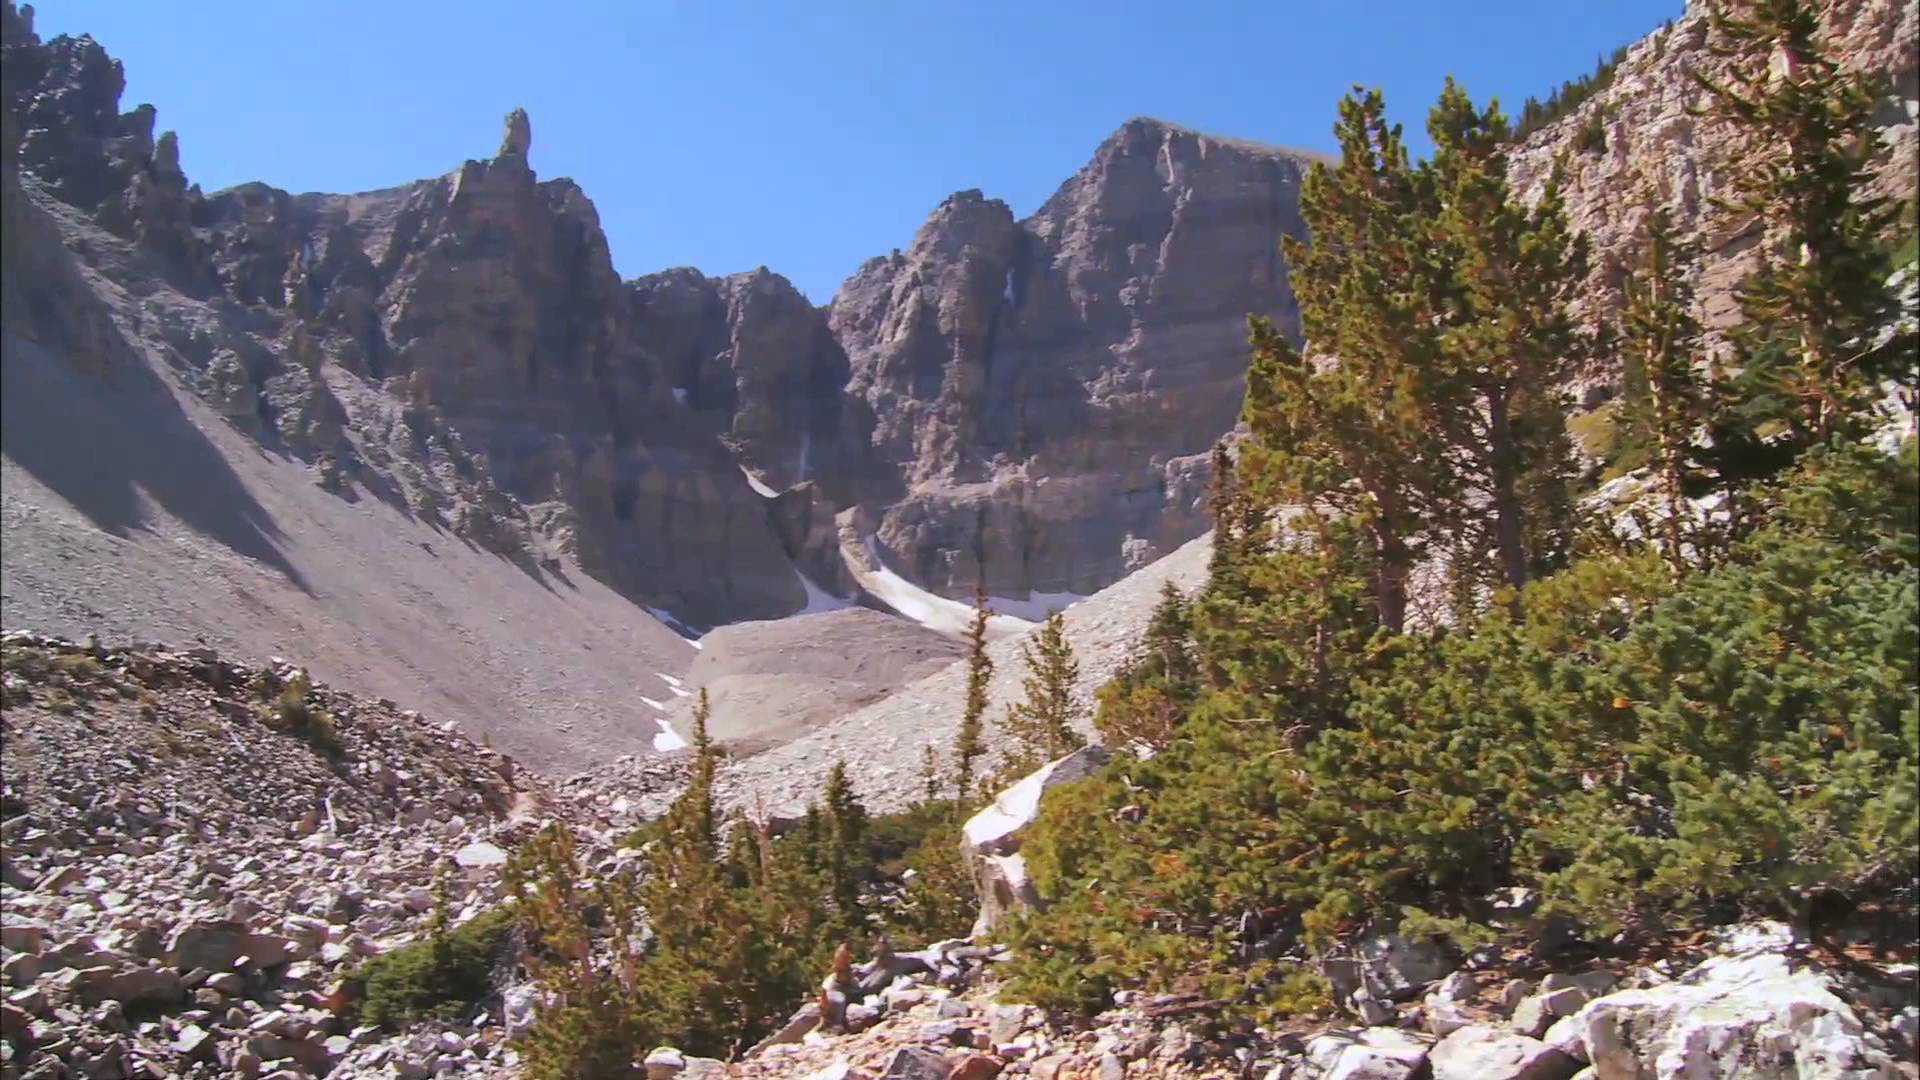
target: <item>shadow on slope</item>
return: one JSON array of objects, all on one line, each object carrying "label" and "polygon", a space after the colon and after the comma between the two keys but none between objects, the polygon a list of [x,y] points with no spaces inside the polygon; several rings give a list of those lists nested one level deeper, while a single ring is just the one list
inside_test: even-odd
[{"label": "shadow on slope", "polygon": [[305,593],[313,590],[279,550],[280,530],[204,434],[187,417],[170,391],[116,332],[113,358],[102,358],[110,373],[103,379],[83,373],[45,347],[8,334],[0,370],[0,451],[84,514],[97,527],[120,538],[148,524],[137,493],[142,491],[189,527],[241,554],[272,568]]}]

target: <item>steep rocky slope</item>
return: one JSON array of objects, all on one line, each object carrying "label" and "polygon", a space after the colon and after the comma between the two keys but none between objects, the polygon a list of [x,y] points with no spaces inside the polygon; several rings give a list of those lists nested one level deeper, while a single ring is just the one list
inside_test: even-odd
[{"label": "steep rocky slope", "polygon": [[[508,759],[416,714],[316,687],[305,697],[305,720],[295,725],[278,702],[301,673],[289,663],[244,667],[203,649],[105,648],[9,633],[0,647],[0,734],[7,766],[0,798],[1,983],[7,1076],[252,1076],[284,1069],[342,1077],[381,1074],[390,1035],[340,1016],[342,977],[370,957],[416,940],[428,926],[436,880],[443,880],[451,919],[462,923],[500,902],[499,860],[546,815],[571,809]],[[489,1025],[433,1047],[472,1074],[502,1050],[497,1004]]]}]

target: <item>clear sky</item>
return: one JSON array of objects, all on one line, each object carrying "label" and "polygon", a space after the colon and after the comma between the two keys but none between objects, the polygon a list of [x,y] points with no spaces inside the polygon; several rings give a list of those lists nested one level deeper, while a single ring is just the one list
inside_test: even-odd
[{"label": "clear sky", "polygon": [[596,204],[622,277],[688,264],[714,275],[769,265],[822,304],[862,260],[906,245],[929,211],[951,191],[975,187],[1028,215],[1128,117],[1147,114],[1210,133],[1329,150],[1335,100],[1355,81],[1380,86],[1411,134],[1450,72],[1478,98],[1497,95],[1513,111],[1684,9],[1681,0],[953,0],[547,0],[330,0],[326,4],[291,0],[46,0],[35,4],[40,35],[91,32],[128,70],[123,107],[153,102],[162,128],[179,131],[185,172],[208,191],[254,179],[296,191],[354,191],[398,185],[494,153],[505,112],[523,105],[533,121],[532,167],[543,177],[572,176]]}]

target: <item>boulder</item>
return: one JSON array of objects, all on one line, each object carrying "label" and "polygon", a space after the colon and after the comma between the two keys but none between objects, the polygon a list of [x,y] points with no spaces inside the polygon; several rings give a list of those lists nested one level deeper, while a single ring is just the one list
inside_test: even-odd
[{"label": "boulder", "polygon": [[1485,1026],[1467,1026],[1452,1032],[1435,1045],[1429,1056],[1433,1080],[1567,1080],[1582,1068],[1581,1063],[1535,1039]]},{"label": "boulder", "polygon": [[9,914],[0,919],[0,946],[11,951],[37,955],[43,950],[47,934],[45,923]]},{"label": "boulder", "polygon": [[1355,947],[1355,955],[1362,965],[1364,981],[1372,995],[1385,1000],[1397,1002],[1411,1000],[1427,986],[1444,978],[1454,970],[1455,964],[1450,950],[1440,943],[1412,938],[1397,934],[1369,935]]},{"label": "boulder", "polygon": [[502,1019],[509,1038],[517,1038],[527,1033],[536,1022],[540,1001],[540,993],[533,985],[510,987],[502,994]]},{"label": "boulder", "polygon": [[1330,1031],[1308,1041],[1306,1050],[1310,1074],[1325,1080],[1406,1080],[1416,1074],[1427,1061],[1430,1044],[1417,1035],[1392,1028],[1375,1027],[1353,1032]]},{"label": "boulder", "polygon": [[1037,908],[1042,900],[1028,878],[1024,861],[1018,854],[1023,829],[1036,818],[1044,792],[1057,785],[1084,779],[1106,765],[1111,756],[1103,746],[1091,745],[1046,764],[1005,790],[963,825],[963,851],[972,871],[981,907],[972,932],[975,938],[988,934],[1009,913]]},{"label": "boulder", "polygon": [[1789,1076],[1802,1080],[1890,1080],[1898,1074],[1889,1055],[1868,1042],[1861,1020],[1836,993],[1828,974],[1796,956],[1791,931],[1777,922],[1741,926],[1724,933],[1717,954],[1672,982],[1650,988],[1622,991],[1593,1000],[1550,1030],[1548,1041],[1591,1063],[1601,1080],[1617,1077],[1704,1080],[1752,1076]]},{"label": "boulder", "polygon": [[251,933],[243,923],[231,920],[208,919],[194,922],[176,928],[165,944],[166,958],[171,965],[181,970],[205,968],[211,971],[229,971],[243,957],[256,967],[267,968],[286,962],[292,947],[288,939],[274,935]]},{"label": "boulder", "polygon": [[882,1080],[948,1080],[954,1070],[953,1063],[940,1053],[920,1047],[902,1047],[894,1052],[882,1074]]},{"label": "boulder", "polygon": [[505,864],[508,857],[506,852],[494,844],[482,841],[473,843],[459,849],[454,856],[455,863],[464,868],[498,867]]}]

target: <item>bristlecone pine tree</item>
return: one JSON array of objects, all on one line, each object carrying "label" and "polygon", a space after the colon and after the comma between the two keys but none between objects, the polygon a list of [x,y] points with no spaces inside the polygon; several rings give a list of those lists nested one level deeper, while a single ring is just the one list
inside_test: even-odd
[{"label": "bristlecone pine tree", "polygon": [[974,615],[968,631],[968,675],[962,722],[957,734],[953,754],[956,766],[956,788],[958,801],[964,804],[971,794],[977,764],[985,752],[983,719],[988,705],[988,689],[994,665],[986,647],[986,634],[990,612],[984,584],[980,584],[976,590]]},{"label": "bristlecone pine tree", "polygon": [[[1302,188],[1301,209],[1311,239],[1283,241],[1311,357],[1294,348],[1268,319],[1251,319],[1253,355],[1244,414],[1253,434],[1244,457],[1250,480],[1271,504],[1298,505],[1365,522],[1376,566],[1373,589],[1381,624],[1397,633],[1405,623],[1408,578],[1423,549],[1433,500],[1449,493],[1447,456],[1429,407],[1428,375],[1435,368],[1437,347],[1417,192],[1398,125],[1387,123],[1381,93],[1357,89],[1340,102],[1336,132],[1343,154],[1336,168],[1316,163]],[[1216,524],[1216,550],[1222,563],[1230,559]]]},{"label": "bristlecone pine tree", "polygon": [[1117,676],[1098,690],[1095,726],[1110,747],[1141,747],[1154,752],[1165,749],[1200,688],[1199,669],[1191,647],[1188,600],[1171,581],[1166,581],[1136,653]]},{"label": "bristlecone pine tree", "polygon": [[1590,344],[1568,309],[1584,278],[1585,244],[1567,225],[1557,183],[1551,181],[1531,209],[1515,199],[1506,179],[1507,121],[1495,104],[1481,109],[1450,78],[1427,123],[1436,150],[1417,178],[1424,198],[1432,200],[1423,222],[1429,270],[1438,289],[1438,361],[1426,391],[1451,454],[1458,457],[1465,486],[1451,502],[1450,530],[1470,529],[1491,508],[1499,579],[1516,589],[1563,559],[1571,531],[1571,453],[1565,430],[1564,377]]},{"label": "bristlecone pine tree", "polygon": [[1874,123],[1877,76],[1842,69],[1821,47],[1819,6],[1800,0],[1747,0],[1713,9],[1711,49],[1732,61],[1726,79],[1695,75],[1713,97],[1714,111],[1748,130],[1754,143],[1733,174],[1736,196],[1720,204],[1730,214],[1760,216],[1770,233],[1766,260],[1738,289],[1745,323],[1732,334],[1749,397],[1775,396],[1785,406],[1758,418],[1783,422],[1801,446],[1867,430],[1882,380],[1894,379],[1913,389],[1917,368],[1912,335],[1875,339],[1897,309],[1884,237],[1901,212],[1894,201],[1875,195],[1877,135]]},{"label": "bristlecone pine tree", "polygon": [[1695,437],[1708,421],[1708,398],[1700,366],[1702,358],[1701,328],[1694,314],[1694,294],[1688,271],[1697,256],[1697,248],[1674,237],[1667,209],[1653,207],[1648,214],[1634,271],[1625,284],[1620,339],[1623,357],[1632,371],[1625,418],[1651,448],[1664,506],[1660,541],[1671,570],[1677,577],[1685,570],[1689,511],[1686,495],[1698,478]]},{"label": "bristlecone pine tree", "polygon": [[1022,682],[1026,700],[1008,710],[1004,726],[1018,753],[1044,760],[1058,758],[1084,745],[1084,739],[1073,726],[1079,712],[1072,697],[1080,669],[1066,634],[1063,614],[1054,611],[1033,638],[1022,646],[1028,671]]}]

